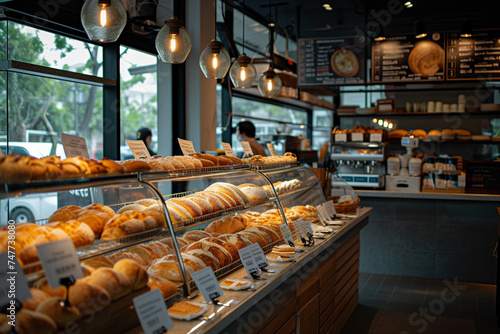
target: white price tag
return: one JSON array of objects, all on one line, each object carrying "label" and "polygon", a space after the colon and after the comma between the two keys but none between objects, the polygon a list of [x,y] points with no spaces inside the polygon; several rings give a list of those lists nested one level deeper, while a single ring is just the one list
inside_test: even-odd
[{"label": "white price tag", "polygon": [[326,202],[325,206],[329,214],[330,219],[331,218],[334,218],[336,215],[336,209],[335,209],[333,201],[329,200],[331,201]]},{"label": "white price tag", "polygon": [[345,133],[336,133],[335,136],[335,142],[347,142],[347,134]]},{"label": "white price tag", "polygon": [[293,222],[293,227],[294,225],[295,230],[301,239],[307,239],[307,235],[301,220],[297,220]]},{"label": "white price tag", "polygon": [[329,215],[328,211],[324,204],[321,204],[317,206],[317,208],[320,218],[325,222],[331,219]]},{"label": "white price tag", "polygon": [[465,175],[458,175],[458,187],[464,188],[466,184],[466,179]]},{"label": "white price tag", "polygon": [[249,157],[253,156],[254,154],[248,141],[242,141],[241,144],[244,150],[246,156]]},{"label": "white price tag", "polygon": [[13,250],[9,250],[0,254],[0,307],[8,306],[12,309],[16,309],[16,301],[21,303],[28,299],[32,298],[27,282],[22,269],[18,262],[15,254]]},{"label": "white price tag", "polygon": [[235,156],[233,151],[231,145],[228,143],[221,142],[222,145],[224,149],[225,153],[225,155],[230,156]]},{"label": "white price tag", "polygon": [[362,133],[352,133],[351,136],[351,141],[356,142],[363,142],[364,138],[364,134]]},{"label": "white price tag", "polygon": [[248,246],[238,250],[240,257],[240,258],[249,278],[251,278],[253,273],[254,274],[258,274],[259,270],[259,269],[254,258],[252,250]]},{"label": "white price tag", "polygon": [[294,241],[293,236],[289,227],[287,224],[281,224],[279,225],[284,239],[286,243],[292,247],[294,247]]},{"label": "white price tag", "polygon": [[371,133],[370,136],[370,142],[382,142],[382,134],[380,133]]},{"label": "white price tag", "polygon": [[51,288],[55,289],[62,284],[61,279],[70,278],[76,280],[84,277],[74,245],[70,238],[60,240],[38,245],[36,247],[38,254],[48,282]]},{"label": "white price tag", "polygon": [[162,334],[174,326],[174,325],[168,313],[166,305],[161,293],[159,289],[155,289],[133,299],[133,303],[142,328],[146,334]]},{"label": "white price tag", "polygon": [[203,269],[196,272],[190,273],[197,287],[202,294],[207,303],[210,303],[214,299],[219,297],[223,295],[223,292],[219,284],[213,271],[209,266]]},{"label": "white price tag", "polygon": [[188,156],[188,155],[196,153],[194,146],[192,141],[186,140],[185,140],[178,138],[178,141],[181,149],[184,155]]},{"label": "white price tag", "polygon": [[145,144],[142,140],[126,140],[126,142],[135,158],[137,159],[144,158],[151,158],[151,157],[147,148]]},{"label": "white price tag", "polygon": [[269,266],[269,263],[263,251],[259,245],[260,244],[255,243],[249,246],[252,251],[255,260],[257,265],[259,268],[263,268]]},{"label": "white price tag", "polygon": [[[301,220],[301,222],[306,233],[307,237],[309,237],[313,235],[313,231],[312,226],[310,221]],[[308,234],[309,232],[309,236]]]},{"label": "white price tag", "polygon": [[66,134],[61,132],[61,136],[62,144],[67,158],[68,157],[76,157],[80,156],[84,158],[89,159],[90,158],[85,138]]},{"label": "white price tag", "polygon": [[267,146],[272,156],[277,156],[277,154],[275,150],[274,145],[271,143],[267,143]]}]

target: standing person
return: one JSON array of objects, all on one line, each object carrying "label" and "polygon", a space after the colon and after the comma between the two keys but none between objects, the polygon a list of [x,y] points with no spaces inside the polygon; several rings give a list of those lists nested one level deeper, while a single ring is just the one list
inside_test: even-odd
[{"label": "standing person", "polygon": [[241,121],[236,126],[236,134],[239,141],[248,141],[251,147],[253,153],[256,155],[266,156],[266,152],[264,148],[255,138],[256,129],[253,123],[249,121]]},{"label": "standing person", "polygon": [[155,152],[151,150],[152,134],[151,130],[150,129],[146,127],[141,127],[137,132],[136,139],[138,140],[142,140],[147,148],[150,155],[153,156],[157,154]]}]

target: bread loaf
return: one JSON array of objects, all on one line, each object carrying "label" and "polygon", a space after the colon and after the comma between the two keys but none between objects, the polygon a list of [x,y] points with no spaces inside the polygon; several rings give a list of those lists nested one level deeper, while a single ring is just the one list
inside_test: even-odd
[{"label": "bread loaf", "polygon": [[140,265],[132,260],[128,259],[121,259],[113,266],[113,270],[127,277],[130,282],[132,286],[132,290],[137,290],[142,288],[146,286],[148,282],[148,275],[144,267]]},{"label": "bread loaf", "polygon": [[92,273],[88,278],[87,283],[91,285],[96,286],[103,289],[108,292],[113,300],[117,300],[128,294],[132,291],[132,285],[129,279],[124,275],[110,268],[99,268]]},{"label": "bread loaf", "polygon": [[102,288],[84,282],[80,278],[74,285],[70,287],[69,294],[69,302],[73,305],[79,310],[81,315],[89,314],[93,314],[101,311],[110,304],[112,300],[110,295],[107,291]]},{"label": "bread loaf", "polygon": [[147,161],[142,159],[130,159],[132,160],[127,160],[122,162],[122,164],[124,168],[126,173],[147,172],[151,170],[151,168]]},{"label": "bread loaf", "polygon": [[131,260],[144,267],[146,267],[147,263],[147,262],[137,254],[132,252],[123,251],[111,255],[108,257],[110,261],[114,264],[116,264],[119,260],[123,259],[127,259]]},{"label": "bread loaf", "polygon": [[124,174],[125,170],[124,166],[120,162],[109,159],[105,157],[102,158],[101,162],[107,169],[107,173],[111,175]]},{"label": "bread loaf", "polygon": [[212,207],[212,212],[216,212],[220,210],[222,210],[230,206],[227,204],[225,205],[221,199],[217,196],[212,193],[204,191],[200,192],[198,192],[192,195],[189,196],[192,198],[197,198],[195,197],[201,198],[208,202]]},{"label": "bread loaf", "polygon": [[50,298],[50,295],[48,294],[44,291],[40,289],[32,287],[30,291],[32,298],[29,299],[23,302],[23,309],[31,310],[35,311],[39,304],[46,300]]},{"label": "bread loaf", "polygon": [[137,255],[147,264],[151,262],[153,260],[157,258],[153,251],[149,248],[142,244],[134,246],[133,246],[126,249],[124,251],[129,252]]},{"label": "bread loaf", "polygon": [[102,240],[111,240],[122,237],[142,232],[158,226],[152,217],[138,211],[131,211],[129,212],[115,215],[112,219],[109,220],[104,227],[101,237]]},{"label": "bread loaf", "polygon": [[82,208],[82,212],[86,210],[94,210],[105,213],[106,214],[110,217],[109,218],[113,217],[115,215],[115,211],[110,207],[106,205],[104,205],[97,203],[93,203]]},{"label": "bread loaf", "polygon": [[[15,333],[20,334],[55,334],[57,330],[57,327],[53,320],[45,315],[34,311],[22,309],[16,312],[16,318]],[[7,323],[11,320],[7,316],[2,314],[0,317],[0,334],[8,334],[12,333],[11,325]]]},{"label": "bread loaf", "polygon": [[92,230],[94,232],[95,238],[100,238],[105,225],[113,216],[108,214],[109,213],[99,210],[86,210],[82,209],[81,211],[75,219],[88,225]]},{"label": "bread loaf", "polygon": [[51,297],[43,302],[37,307],[36,312],[46,315],[54,321],[58,328],[64,329],[67,324],[74,322],[81,318],[80,312],[78,310],[75,306],[64,306],[64,300],[57,297]]},{"label": "bread loaf", "polygon": [[211,235],[207,232],[199,230],[190,230],[192,231],[187,231],[183,236],[183,238],[191,242],[195,242],[200,240],[204,238],[211,237]]},{"label": "bread loaf", "polygon": [[178,198],[172,198],[165,202],[168,204],[172,203],[176,204],[184,208],[189,214],[192,218],[198,217],[203,215],[203,211],[202,209],[197,203],[186,197],[182,197]]},{"label": "bread loaf", "polygon": [[0,183],[23,183],[31,178],[31,168],[29,164],[29,157],[11,154],[0,157]]},{"label": "bread loaf", "polygon": [[[206,242],[203,240],[191,244],[186,248],[186,252],[189,252],[190,250],[199,249],[209,252],[217,258],[221,266],[224,267],[232,263],[233,259],[231,255],[224,247],[217,243],[213,242]],[[210,239],[216,239],[211,237]]]},{"label": "bread loaf", "polygon": [[107,257],[100,255],[102,256],[99,256],[93,257],[83,262],[85,265],[94,269],[105,268],[112,268],[113,264],[113,262]]},{"label": "bread loaf", "polygon": [[64,206],[58,209],[50,216],[49,215],[48,221],[49,223],[54,222],[63,222],[76,219],[82,208],[78,206],[70,205],[68,206]]},{"label": "bread loaf", "polygon": [[75,248],[79,248],[93,244],[95,236],[91,228],[86,224],[79,221],[73,220],[65,222],[61,222],[53,225],[49,224],[54,228],[59,229],[63,231],[71,238]]},{"label": "bread loaf", "polygon": [[150,289],[150,290],[159,289],[164,299],[166,299],[175,295],[180,292],[179,291],[178,286],[174,283],[167,279],[159,277],[153,276],[149,276],[148,285]]},{"label": "bread loaf", "polygon": [[201,242],[206,243],[213,243],[218,245],[222,247],[229,253],[231,257],[230,262],[231,263],[239,259],[239,255],[238,251],[236,247],[230,243],[224,241],[215,237],[210,237],[212,238],[207,238],[202,240]]},{"label": "bread loaf", "polygon": [[268,199],[268,194],[265,190],[258,186],[251,184],[244,184],[237,187],[253,202],[259,202],[264,201]]},{"label": "bread loaf", "polygon": [[172,254],[172,249],[171,251],[170,247],[165,244],[158,241],[153,241],[144,246],[146,247],[152,251],[155,257],[155,258],[159,258]]},{"label": "bread loaf", "polygon": [[198,196],[194,196],[190,195],[192,196],[187,196],[186,198],[194,202],[202,209],[202,213],[203,215],[208,214],[214,212],[214,210],[212,206],[207,200],[202,197]]},{"label": "bread loaf", "polygon": [[[170,255],[157,260],[148,268],[148,274],[151,276],[155,276],[164,278],[176,282],[182,282],[183,278],[182,273],[176,259],[174,255]],[[198,258],[186,253],[181,253],[181,254],[188,279],[191,279],[191,273],[202,269],[207,266]]]},{"label": "bread loaf", "polygon": [[248,239],[240,235],[234,234],[226,234],[218,237],[218,239],[231,244],[236,247],[237,250],[248,246],[252,244]]},{"label": "bread loaf", "polygon": [[204,262],[205,265],[209,267],[214,271],[218,270],[221,266],[219,261],[214,255],[207,251],[200,249],[193,249],[188,251],[185,253],[195,256]]},{"label": "bread loaf", "polygon": [[251,200],[237,187],[229,183],[220,182],[216,182],[209,186],[206,190],[209,191],[214,191],[223,193],[228,196],[236,202],[236,205],[242,205],[246,204],[251,203]]},{"label": "bread loaf", "polygon": [[48,243],[54,241],[65,239],[69,237],[65,232],[59,229],[55,229],[47,226],[40,226],[32,232],[35,236],[33,242],[19,252],[19,258],[22,262],[24,264],[35,262],[39,260],[38,255],[36,248],[37,245]]},{"label": "bread loaf", "polygon": [[241,220],[235,217],[227,217],[226,219],[214,221],[205,228],[205,232],[213,233],[214,232],[224,234],[230,234],[235,233],[241,231],[245,229],[245,225],[243,224]]}]

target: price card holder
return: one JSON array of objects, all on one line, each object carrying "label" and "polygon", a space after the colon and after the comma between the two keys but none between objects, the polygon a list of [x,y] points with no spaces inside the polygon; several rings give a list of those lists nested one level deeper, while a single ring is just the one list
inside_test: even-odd
[{"label": "price card holder", "polygon": [[88,159],[90,158],[85,138],[61,133],[61,137],[62,143],[66,156],[67,157],[76,157],[80,156]]},{"label": "price card holder", "polygon": [[382,134],[380,133],[370,133],[370,142],[380,142],[378,143],[382,142]]},{"label": "price card holder", "polygon": [[[65,286],[69,292],[69,287],[74,284],[76,280],[84,277],[74,245],[71,239],[68,238],[48,243],[37,245],[36,248],[48,282],[51,288],[55,289],[61,285]],[[66,296],[65,306],[70,306],[69,299],[69,293],[67,293]]]},{"label": "price card holder", "polygon": [[252,245],[248,246],[252,251],[254,258],[259,269],[260,269],[265,272],[270,273],[276,273],[276,271],[274,270],[266,269],[269,265],[269,263],[263,251],[260,246],[256,243],[252,244]]},{"label": "price card holder", "polygon": [[144,158],[150,159],[151,157],[148,150],[146,146],[142,140],[126,140],[126,142],[135,158],[137,159]]},{"label": "price card holder", "polygon": [[299,236],[300,240],[303,242],[304,246],[308,246],[308,238],[306,232],[302,223],[301,224],[301,220],[297,220],[293,222],[293,227],[294,225],[295,230]]},{"label": "price card holder", "polygon": [[221,142],[222,145],[224,149],[226,157],[227,156],[235,156],[233,151],[231,145],[228,143]]},{"label": "price card holder", "polygon": [[309,243],[309,247],[310,246],[314,244],[313,231],[310,220],[309,222],[304,220],[303,219],[302,224],[304,227],[305,232],[306,230],[306,235],[308,239]]},{"label": "price card holder", "polygon": [[253,156],[254,154],[248,141],[242,141],[241,144],[244,150],[246,156],[249,157]]},{"label": "price card holder", "polygon": [[190,273],[197,287],[202,294],[207,303],[213,302],[214,305],[220,304],[217,298],[223,295],[223,292],[219,285],[219,284],[213,271],[209,266],[199,271],[192,273]]},{"label": "price card holder", "polygon": [[277,156],[277,154],[275,150],[274,145],[271,143],[267,143],[267,146],[272,156]]},{"label": "price card holder", "polygon": [[238,250],[240,257],[240,258],[249,278],[252,278],[257,280],[261,279],[259,275],[259,269],[256,262],[252,251],[249,246],[243,248]]},{"label": "price card holder", "polygon": [[364,138],[364,134],[362,133],[352,133],[351,136],[351,141],[356,142],[363,142]]},{"label": "price card holder", "polygon": [[161,334],[167,332],[167,330],[173,327],[174,325],[168,313],[166,305],[159,289],[155,289],[133,299],[133,303],[142,328],[146,334]]},{"label": "price card holder", "polygon": [[[32,298],[27,282],[21,267],[17,260],[14,250],[9,250],[13,247],[9,245],[9,249],[7,252],[0,253],[0,312],[7,314],[12,310],[20,310],[24,301],[28,299]],[[15,290],[10,289],[13,284],[15,286]]]},{"label": "price card holder", "polygon": [[334,137],[336,143],[337,142],[345,142],[343,143],[347,142],[347,134],[345,133],[336,133]]},{"label": "price card holder", "polygon": [[178,141],[181,149],[184,155],[188,156],[188,155],[196,153],[195,149],[194,148],[193,142],[188,140],[185,140],[178,138]]},{"label": "price card holder", "polygon": [[329,200],[331,201],[326,202],[326,204],[324,204],[324,207],[326,207],[328,213],[330,218],[332,219],[336,219],[337,217],[336,213],[336,209],[335,209],[333,201]]},{"label": "price card holder", "polygon": [[287,244],[291,247],[295,247],[294,241],[293,240],[293,236],[289,227],[287,224],[281,224],[279,225],[284,239]]},{"label": "price card holder", "polygon": [[330,219],[328,211],[323,203],[319,205],[318,204],[317,208],[319,215],[320,220],[324,223],[322,224],[326,226],[326,224]]}]

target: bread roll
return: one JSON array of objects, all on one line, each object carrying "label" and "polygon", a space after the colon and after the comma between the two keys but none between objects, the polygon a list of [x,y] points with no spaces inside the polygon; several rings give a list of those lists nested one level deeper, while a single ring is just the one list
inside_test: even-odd
[{"label": "bread roll", "polygon": [[30,291],[32,298],[29,299],[23,302],[23,309],[33,310],[33,312],[37,308],[39,304],[46,300],[50,298],[50,295],[48,294],[44,291],[40,289],[32,287]]},{"label": "bread roll", "polygon": [[37,245],[48,243],[54,241],[65,239],[69,237],[65,232],[59,229],[55,229],[47,226],[40,226],[32,232],[35,236],[33,242],[19,252],[19,257],[23,264],[26,264],[38,261],[39,260],[38,255],[36,248]]},{"label": "bread roll", "polygon": [[129,212],[115,215],[113,218],[108,221],[104,227],[101,237],[102,240],[111,240],[122,237],[142,232],[158,226],[152,217],[138,211],[131,211]]},{"label": "bread roll", "polygon": [[60,229],[63,231],[71,238],[75,248],[79,248],[93,244],[95,237],[94,233],[90,227],[86,224],[82,222],[74,220],[70,220],[70,221],[58,223],[52,226],[53,228]]},{"label": "bread roll", "polygon": [[122,162],[122,164],[124,168],[126,173],[147,172],[151,170],[151,168],[147,161],[142,159],[130,159],[132,160],[127,160]]},{"label": "bread roll", "polygon": [[[44,314],[29,310],[22,309],[16,312],[16,319],[15,332],[18,334],[55,334],[57,330],[57,326],[53,320]],[[2,314],[0,317],[0,334],[8,334],[12,333],[11,326],[7,323],[11,320],[7,316]]]},{"label": "bread roll", "polygon": [[69,302],[73,305],[79,310],[81,315],[89,314],[93,314],[101,311],[110,304],[112,300],[110,295],[107,291],[102,288],[83,282],[83,280],[77,280],[76,284],[70,287],[69,294]]},{"label": "bread roll", "polygon": [[104,205],[97,203],[93,203],[82,208],[82,211],[89,210],[94,210],[105,213],[106,214],[110,217],[109,218],[113,217],[115,215],[115,211],[110,207],[106,205]]},{"label": "bread roll", "polygon": [[94,269],[97,269],[102,267],[107,268],[112,268],[113,264],[113,262],[107,257],[100,255],[102,256],[99,256],[93,257],[83,262],[85,265]]},{"label": "bread roll", "polygon": [[29,157],[11,154],[0,157],[0,183],[23,183],[31,178],[31,168],[29,164]]},{"label": "bread roll", "polygon": [[202,159],[210,161],[215,167],[216,165],[217,167],[218,163],[217,157],[214,156],[209,154],[195,153],[190,155],[198,159]]},{"label": "bread roll", "polygon": [[127,259],[131,260],[144,267],[148,266],[147,265],[147,262],[137,254],[132,252],[122,251],[117,253],[116,253],[109,256],[108,258],[113,264],[113,265],[117,263],[119,260],[123,259]]},{"label": "bread roll", "polygon": [[[164,278],[176,282],[182,282],[183,278],[182,273],[176,259],[174,255],[170,255],[163,258],[156,260],[148,269],[148,274],[151,276],[155,276]],[[181,253],[185,269],[189,280],[191,279],[191,273],[202,269],[207,266],[198,258],[190,254],[185,253]]]},{"label": "bread roll", "polygon": [[76,219],[82,208],[78,206],[70,205],[68,206],[64,206],[56,210],[48,219],[48,223],[55,222],[63,222]]},{"label": "bread roll", "polygon": [[105,225],[113,216],[112,216],[105,212],[98,210],[82,210],[78,215],[76,219],[77,220],[84,223],[90,227],[94,233],[95,238],[100,238]]},{"label": "bread roll", "polygon": [[113,270],[127,277],[130,282],[132,286],[132,290],[137,290],[142,288],[146,286],[148,282],[148,275],[145,269],[140,265],[132,260],[128,259],[121,259],[113,266]]},{"label": "bread roll", "polygon": [[179,169],[183,169],[187,168],[180,160],[175,157],[165,157],[164,159],[173,166],[173,168],[177,170]]},{"label": "bread roll", "polygon": [[124,250],[127,252],[133,253],[137,255],[147,264],[153,260],[157,258],[153,251],[144,245],[140,244],[140,245],[133,246],[126,249]]},{"label": "bread roll", "polygon": [[31,180],[35,181],[47,179],[47,166],[44,162],[39,159],[31,157],[30,157],[28,161],[29,161],[29,165],[31,170]]},{"label": "bread roll", "polygon": [[258,186],[254,185],[244,184],[237,187],[253,202],[259,202],[268,200],[268,194],[265,190]]},{"label": "bread roll", "polygon": [[214,232],[224,234],[230,234],[238,232],[244,230],[245,226],[240,219],[238,219],[235,217],[228,217],[222,220],[214,221],[205,228],[205,232],[212,233]]},{"label": "bread roll", "polygon": [[141,199],[137,201],[135,201],[135,204],[138,204],[143,206],[150,207],[150,206],[155,205],[159,203],[159,200],[150,198],[145,198],[147,199]]},{"label": "bread roll", "polygon": [[418,138],[426,138],[427,134],[425,130],[420,129],[416,129],[411,132],[412,135]]},{"label": "bread roll", "polygon": [[99,268],[92,273],[88,278],[87,283],[91,285],[96,286],[103,289],[108,292],[113,300],[117,300],[128,294],[132,291],[132,284],[128,278],[124,275],[110,268]]},{"label": "bread roll", "polygon": [[212,161],[205,159],[201,158],[197,159],[201,162],[203,167],[212,167],[217,166]]},{"label": "bread roll", "polygon": [[223,156],[227,159],[231,160],[232,164],[235,165],[239,165],[243,164],[242,160],[239,158],[234,156],[230,156],[226,155],[227,156]]},{"label": "bread roll", "polygon": [[109,159],[105,157],[103,157],[101,161],[101,162],[107,169],[107,173],[113,175],[122,174],[126,171],[125,170],[124,166],[120,162]]},{"label": "bread roll", "polygon": [[431,130],[430,132],[429,130],[428,136],[439,136],[439,138],[442,134],[441,131],[437,130]]},{"label": "bread roll", "polygon": [[51,297],[54,297],[65,298],[66,294],[66,289],[64,286],[60,286],[55,289],[52,289],[49,284],[46,278],[42,277],[34,282],[33,285],[34,288],[41,290]]},{"label": "bread roll", "polygon": [[174,283],[167,279],[159,277],[153,276],[149,276],[148,285],[150,289],[150,290],[159,289],[164,299],[166,299],[175,295],[180,292],[179,291],[178,286]]},{"label": "bread roll", "polygon": [[80,312],[78,310],[75,306],[70,306],[68,307],[64,306],[64,300],[57,297],[51,297],[43,302],[37,307],[36,312],[41,313],[47,316],[53,320],[56,324],[58,328],[64,329],[67,324],[74,322],[81,318]]}]

